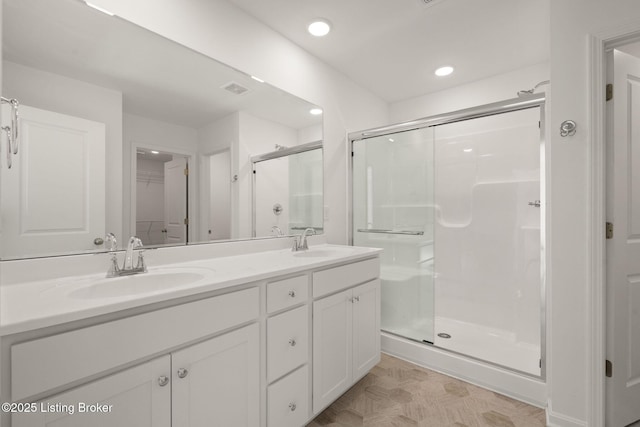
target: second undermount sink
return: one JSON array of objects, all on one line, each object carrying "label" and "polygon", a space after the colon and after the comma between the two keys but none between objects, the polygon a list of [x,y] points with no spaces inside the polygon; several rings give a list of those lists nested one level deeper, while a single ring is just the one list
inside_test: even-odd
[{"label": "second undermount sink", "polygon": [[147,293],[153,293],[180,287],[193,285],[204,280],[214,272],[212,270],[201,268],[159,268],[151,269],[146,273],[111,278],[99,277],[85,278],[69,283],[62,283],[45,291],[45,293],[52,292],[66,294],[69,298],[80,299],[86,299],[109,298],[139,295]]}]

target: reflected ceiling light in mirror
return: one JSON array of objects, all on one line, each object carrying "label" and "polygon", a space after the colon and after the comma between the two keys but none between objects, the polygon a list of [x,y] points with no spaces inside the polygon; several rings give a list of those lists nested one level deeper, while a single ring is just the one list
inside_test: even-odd
[{"label": "reflected ceiling light in mirror", "polygon": [[444,66],[437,68],[434,73],[436,76],[441,77],[447,76],[451,74],[454,70],[455,69],[451,66]]},{"label": "reflected ceiling light in mirror", "polygon": [[115,14],[105,9],[86,1],[85,0],[85,4],[90,7],[103,13],[110,16],[115,16]]},{"label": "reflected ceiling light in mirror", "polygon": [[159,151],[153,150],[149,151],[153,154],[159,154]]},{"label": "reflected ceiling light in mirror", "polygon": [[321,115],[323,112],[323,110],[319,108],[312,108],[309,112],[310,114],[315,115]]},{"label": "reflected ceiling light in mirror", "polygon": [[329,22],[325,19],[320,18],[316,19],[308,25],[308,32],[312,35],[317,37],[321,37],[327,35],[331,30],[331,26]]}]

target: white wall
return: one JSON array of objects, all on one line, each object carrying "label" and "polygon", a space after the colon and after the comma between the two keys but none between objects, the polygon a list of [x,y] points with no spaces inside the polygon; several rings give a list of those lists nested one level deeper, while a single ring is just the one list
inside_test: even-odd
[{"label": "white wall", "polygon": [[115,13],[119,16],[158,33],[249,74],[257,76],[282,89],[322,107],[324,112],[324,159],[325,201],[329,215],[325,228],[328,241],[334,243],[346,243],[347,222],[346,184],[347,180],[346,133],[351,131],[383,125],[388,122],[388,111],[386,103],[266,26],[229,3],[219,0],[188,0],[177,2],[173,0],[141,0],[134,2],[126,0],[93,0],[94,3]]},{"label": "white wall", "polygon": [[[593,388],[590,378],[589,354],[593,331],[590,325],[593,314],[591,310],[589,281],[591,268],[588,251],[590,240],[603,238],[591,235],[589,228],[590,207],[590,141],[595,136],[590,134],[590,110],[593,100],[590,96],[589,75],[589,35],[624,28],[628,31],[640,29],[640,3],[636,0],[564,0],[551,2],[551,67],[552,97],[550,109],[549,156],[549,172],[553,185],[548,196],[550,215],[549,231],[552,254],[551,263],[548,267],[551,293],[548,303],[551,313],[548,328],[548,341],[551,364],[548,377],[550,402],[548,413],[550,425],[601,425],[591,417],[599,403],[588,400]],[[579,129],[574,137],[561,138],[558,131],[561,122],[568,119],[575,120]],[[603,364],[602,360],[595,363]]]},{"label": "white wall", "polygon": [[[390,114],[391,124],[431,116],[509,99],[516,98],[518,91],[531,89],[538,83],[549,79],[550,72],[548,63],[543,63],[483,79],[441,91],[397,102],[390,105]],[[541,86],[535,93],[544,92],[550,86]]]},{"label": "white wall", "polygon": [[122,180],[122,93],[109,89],[3,60],[4,67],[3,96],[18,99],[22,104],[100,122],[106,124],[106,159],[106,231],[115,233],[118,238],[123,234],[122,213],[123,209]]}]

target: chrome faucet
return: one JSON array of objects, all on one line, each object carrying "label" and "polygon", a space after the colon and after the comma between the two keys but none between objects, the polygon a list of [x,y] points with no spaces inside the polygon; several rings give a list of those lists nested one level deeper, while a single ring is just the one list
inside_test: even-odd
[{"label": "chrome faucet", "polygon": [[315,235],[316,233],[314,228],[306,228],[303,233],[295,237],[294,236],[294,241],[292,249],[293,252],[304,250],[308,250],[308,246],[307,237],[310,235]]},{"label": "chrome faucet", "polygon": [[279,237],[284,235],[283,231],[282,230],[279,226],[275,225],[273,227],[272,225],[271,232],[272,234]]},{"label": "chrome faucet", "polygon": [[113,251],[117,250],[117,241],[116,237],[113,233],[109,233],[106,235],[105,242],[105,248],[107,248],[109,252],[113,252]]},{"label": "chrome faucet", "polygon": [[144,259],[142,250],[138,251],[138,258],[135,268],[133,264],[133,251],[143,246],[141,241],[137,236],[133,236],[129,239],[122,269],[118,265],[117,256],[114,250],[112,253],[110,270],[107,273],[107,277],[116,277],[148,272]]}]

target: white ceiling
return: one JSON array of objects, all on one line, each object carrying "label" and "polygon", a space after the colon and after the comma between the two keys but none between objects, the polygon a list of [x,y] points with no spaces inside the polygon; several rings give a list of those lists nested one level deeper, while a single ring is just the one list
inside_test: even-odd
[{"label": "white ceiling", "polygon": [[[421,0],[227,0],[240,8],[388,102],[395,102],[535,64],[547,62],[549,58],[549,0],[434,0],[427,5]],[[307,33],[306,26],[313,18],[326,17],[333,25],[332,33],[323,38],[316,38]],[[433,70],[444,64],[455,66],[455,74],[444,78],[434,77]]]}]

